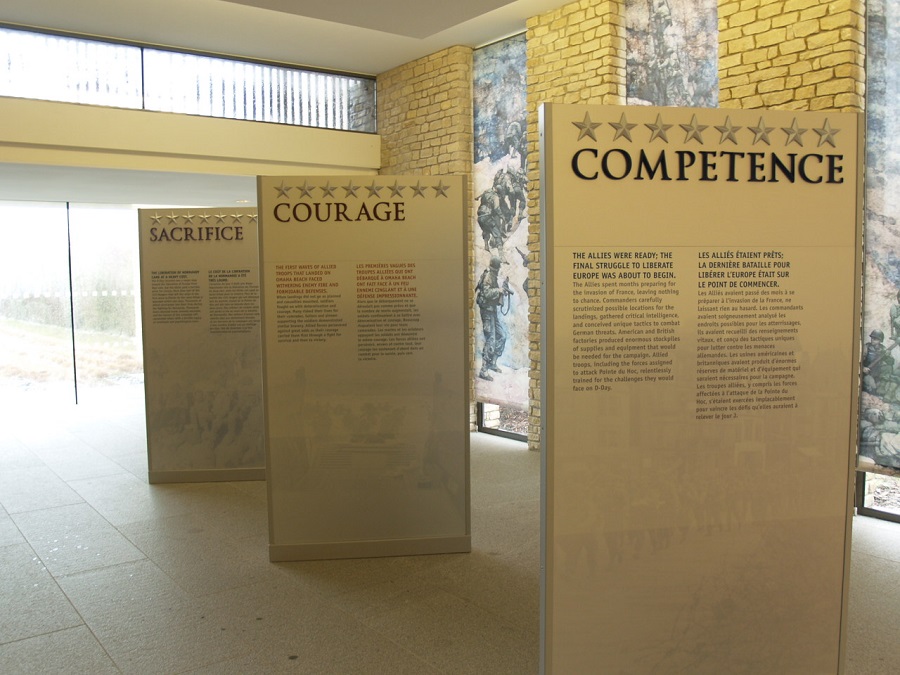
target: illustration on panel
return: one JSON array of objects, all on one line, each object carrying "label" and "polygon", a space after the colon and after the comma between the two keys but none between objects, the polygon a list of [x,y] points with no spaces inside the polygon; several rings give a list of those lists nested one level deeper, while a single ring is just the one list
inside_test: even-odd
[{"label": "illustration on panel", "polygon": [[530,259],[528,249],[525,41],[524,34],[478,50],[475,56],[475,159],[474,186],[476,225],[474,260],[475,264],[475,302],[477,307],[475,333],[475,384],[477,400],[525,410],[528,403],[528,267]]},{"label": "illustration on panel", "polygon": [[627,48],[627,77],[626,88],[627,104],[634,105],[716,107],[718,98],[718,49],[717,4],[709,0],[698,2],[686,2],[682,0],[626,0]]},{"label": "illustration on panel", "polygon": [[890,15],[888,4],[879,0],[869,6],[870,46],[869,94],[867,111],[866,240],[863,325],[862,376],[860,401],[859,466],[861,470],[900,474],[900,330],[900,230],[897,225],[900,214],[900,161],[897,154],[900,123],[893,113],[900,102],[900,71],[886,55],[900,39],[900,21]]}]

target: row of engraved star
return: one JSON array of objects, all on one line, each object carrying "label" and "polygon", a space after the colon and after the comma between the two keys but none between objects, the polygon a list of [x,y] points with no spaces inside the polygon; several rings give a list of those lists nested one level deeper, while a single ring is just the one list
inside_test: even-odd
[{"label": "row of engraved star", "polygon": [[[678,124],[685,133],[685,144],[693,140],[703,145],[704,141],[702,134],[710,125],[700,125],[695,113],[689,124]],[[631,130],[639,125],[628,122],[626,114],[623,112],[618,122],[608,122],[609,126],[615,131],[613,141],[623,138],[632,143]],[[587,112],[582,122],[571,122],[579,131],[578,140],[588,137],[597,142],[596,129],[602,126],[603,122],[593,122]],[[675,125],[664,123],[660,113],[653,124],[643,124],[650,132],[649,142],[659,139],[668,144],[667,131]],[[719,144],[730,141],[737,146],[737,132],[745,127],[733,124],[727,115],[724,125],[713,127],[720,133]],[[786,135],[785,146],[795,143],[803,148],[803,135],[810,130],[800,127],[795,116],[790,127],[780,128]],[[767,127],[762,116],[756,126],[747,126],[747,130],[753,134],[753,145],[762,142],[771,146],[769,135],[776,127]],[[840,130],[832,128],[827,118],[821,128],[812,128],[819,137],[817,148],[827,143],[836,148],[834,138]]]},{"label": "row of engraved star", "polygon": [[341,186],[332,186],[329,180],[325,185],[310,185],[308,181],[304,181],[303,185],[292,186],[286,185],[283,180],[280,185],[274,187],[279,197],[290,198],[290,191],[295,189],[299,191],[299,198],[315,198],[315,190],[321,190],[321,197],[336,198],[335,191],[339,189],[344,190],[344,198],[355,197],[359,198],[358,191],[365,189],[367,193],[363,198],[382,198],[381,190],[389,190],[388,197],[404,197],[403,190],[412,189],[411,197],[425,197],[429,188],[435,191],[434,197],[442,196],[446,198],[449,187],[441,181],[436,185],[431,186],[423,185],[420,180],[414,185],[401,185],[397,180],[391,185],[378,185],[374,181],[369,185],[358,185],[351,182]]},{"label": "row of engraved star", "polygon": [[232,224],[240,224],[244,222],[257,223],[257,216],[254,214],[233,214],[229,215],[221,214],[212,215],[208,214],[185,214],[181,215],[173,213],[166,215],[160,215],[157,213],[150,217],[154,225],[159,225],[164,218],[167,222],[167,224],[174,225],[178,223],[179,217],[185,225],[193,225],[195,219],[199,219],[198,225],[208,225],[212,219],[214,225],[226,224],[228,218],[232,219]]}]

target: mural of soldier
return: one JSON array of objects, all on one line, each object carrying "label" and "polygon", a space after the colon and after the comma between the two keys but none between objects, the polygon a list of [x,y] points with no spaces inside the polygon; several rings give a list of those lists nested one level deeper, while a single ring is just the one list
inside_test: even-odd
[{"label": "mural of soldier", "polygon": [[499,257],[493,256],[490,262],[489,268],[484,270],[475,290],[475,300],[479,308],[484,339],[479,377],[484,380],[493,381],[492,372],[502,372],[496,360],[503,354],[506,343],[507,333],[501,317],[509,312],[508,299],[512,294],[507,278],[501,285],[499,279],[499,271],[502,263]]},{"label": "mural of soldier", "polygon": [[863,360],[863,391],[885,398],[895,398],[897,384],[894,370],[895,360],[890,353],[891,349],[898,344],[893,340],[889,348],[884,345],[884,335],[883,331],[876,329],[870,332],[870,340],[866,345]]},{"label": "mural of soldier", "polygon": [[715,107],[717,103],[717,4],[711,0],[626,0],[625,7],[627,30],[627,100],[629,104]]},{"label": "mural of soldier", "polygon": [[504,239],[503,219],[500,202],[500,198],[496,190],[492,187],[482,193],[478,199],[478,204],[476,216],[484,243],[484,250],[489,251],[494,250],[501,251]]},{"label": "mural of soldier", "polygon": [[[894,441],[893,431],[887,430],[880,450],[867,443],[863,433],[881,436],[890,423],[900,420],[900,379],[896,372],[897,345],[900,341],[900,261],[897,254],[900,249],[900,145],[900,118],[896,113],[900,100],[900,85],[896,60],[889,57],[897,47],[900,34],[900,20],[893,3],[886,0],[875,0],[867,5],[867,49],[870,59],[867,75],[866,130],[866,190],[863,325],[884,331],[884,351],[891,353],[890,369],[878,361],[873,373],[871,364],[877,358],[876,347],[865,344],[863,354],[862,391],[860,397],[860,455],[873,461],[878,465],[864,470],[895,475],[900,468],[900,456],[887,449]],[[883,413],[885,423],[870,427],[865,417],[876,417],[872,410]],[[867,455],[863,448],[871,450]]]},{"label": "mural of soldier", "polygon": [[477,311],[474,329],[475,357],[475,399],[520,411],[529,410],[529,306],[527,292],[528,265],[527,136],[527,109],[525,76],[526,46],[523,34],[476,50],[474,67],[475,165],[473,184],[476,242],[473,253]]}]

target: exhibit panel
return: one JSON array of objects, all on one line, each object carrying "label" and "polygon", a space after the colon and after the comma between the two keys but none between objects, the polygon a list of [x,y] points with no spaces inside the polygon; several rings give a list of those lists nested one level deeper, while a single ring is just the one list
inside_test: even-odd
[{"label": "exhibit panel", "polygon": [[639,107],[546,105],[542,108],[544,377],[541,408],[545,416],[542,609],[542,664],[544,672],[839,672],[842,656],[858,386],[860,242],[859,117],[851,114]]},{"label": "exhibit panel", "polygon": [[141,296],[149,475],[150,483],[249,480],[265,480],[265,456],[262,396],[258,230],[256,209],[199,208],[195,209],[139,209]]},{"label": "exhibit panel", "polygon": [[260,238],[264,391],[268,477],[270,560],[291,560],[470,551],[468,395],[465,187],[462,177],[451,176],[259,177]]}]

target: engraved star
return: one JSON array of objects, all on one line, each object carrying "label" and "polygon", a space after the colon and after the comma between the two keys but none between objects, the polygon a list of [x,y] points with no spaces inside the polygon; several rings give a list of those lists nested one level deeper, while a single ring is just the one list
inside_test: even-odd
[{"label": "engraved star", "polygon": [[305,180],[303,186],[297,186],[297,188],[300,192],[300,198],[306,197],[307,198],[313,198],[312,191],[315,187],[309,185],[308,181]]},{"label": "engraved star", "polygon": [[283,180],[280,186],[274,186],[277,192],[279,197],[289,198],[289,191],[293,188],[285,185]]},{"label": "engraved star", "polygon": [[427,187],[421,185],[421,181],[417,181],[417,184],[414,186],[412,186],[413,192],[414,192],[413,197],[420,196],[424,198],[424,193]]},{"label": "engraved star", "polygon": [[328,180],[325,185],[319,187],[322,191],[324,197],[329,197],[334,198],[334,191],[338,186],[331,186]]},{"label": "engraved star", "polygon": [[253,224],[256,224],[258,220],[258,215],[256,214],[252,214],[248,216],[248,221]]},{"label": "engraved star", "polygon": [[183,216],[184,222],[184,223],[188,225],[192,225],[193,224],[193,220],[195,217],[194,215],[189,213],[189,214]]},{"label": "engraved star", "polygon": [[437,186],[432,186],[436,193],[434,197],[442,196],[447,198],[447,191],[450,187],[443,184],[442,179]]},{"label": "engraved star", "polygon": [[703,144],[702,133],[707,127],[706,125],[699,125],[696,114],[693,114],[690,124],[684,124],[678,125],[686,132],[685,143],[693,139],[697,141],[701,144]]},{"label": "engraved star", "polygon": [[209,214],[202,214],[198,216],[201,222],[201,224],[208,224],[209,221],[211,217]]},{"label": "engraved star", "polygon": [[159,225],[162,219],[162,215],[161,217],[158,213],[155,213],[151,218],[151,219],[155,225]]},{"label": "engraved star", "polygon": [[651,131],[650,142],[651,142],[657,138],[661,138],[664,142],[668,143],[667,130],[674,125],[668,124],[664,124],[659,113],[654,124],[644,124]]},{"label": "engraved star", "polygon": [[240,224],[242,220],[242,215],[240,214],[232,214],[233,222],[233,224]]},{"label": "engraved star", "polygon": [[216,220],[216,224],[224,224],[227,216],[224,214],[216,214],[215,216]]},{"label": "engraved star", "polygon": [[832,129],[827,119],[826,119],[821,129],[817,128],[813,129],[819,136],[818,148],[824,143],[828,143],[833,147],[835,147],[834,136],[841,131],[838,129]]},{"label": "engraved star", "polygon": [[726,140],[730,140],[732,143],[737,144],[736,136],[736,132],[742,128],[741,126],[735,126],[731,124],[730,116],[727,116],[724,126],[715,126],[715,129],[721,133],[720,141],[720,145],[724,143]]},{"label": "engraved star", "polygon": [[610,124],[616,131],[613,139],[614,141],[621,137],[626,138],[630,143],[632,140],[630,130],[638,125],[633,123],[629,124],[627,121],[625,113],[623,113],[618,123],[612,121]]},{"label": "engraved star", "polygon": [[764,118],[761,117],[756,127],[748,127],[749,130],[754,133],[754,138],[753,143],[754,145],[761,141],[768,145],[770,145],[769,133],[775,129],[772,127],[765,127]]},{"label": "engraved star", "polygon": [[175,214],[173,213],[168,216],[167,216],[169,223],[173,225],[177,223],[177,218],[179,217]]},{"label": "engraved star", "polygon": [[356,191],[360,189],[361,186],[357,186],[353,185],[352,181],[346,185],[341,188],[345,191],[345,198],[352,196],[357,197]]},{"label": "engraved star", "polygon": [[388,186],[391,191],[391,197],[402,196],[402,192],[406,186],[400,186],[396,180],[392,186]]},{"label": "engraved star", "polygon": [[586,136],[587,136],[596,141],[597,139],[594,131],[597,127],[602,126],[602,123],[594,123],[591,121],[589,113],[586,113],[583,122],[572,122],[579,130],[579,135],[577,140],[580,140]]},{"label": "engraved star", "polygon": [[375,181],[370,185],[365,187],[368,191],[368,197],[380,197],[380,190],[383,188],[380,186],[376,186]]},{"label": "engraved star", "polygon": [[802,135],[808,130],[806,129],[799,128],[798,123],[796,118],[794,118],[791,127],[781,129],[787,134],[787,138],[785,145],[790,145],[791,142],[795,142],[802,147],[803,146]]}]

